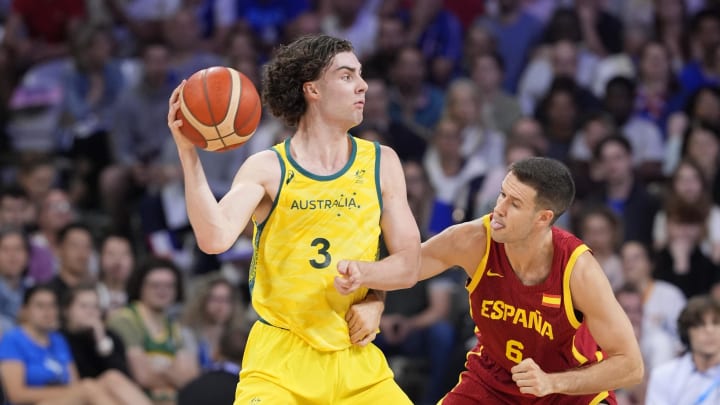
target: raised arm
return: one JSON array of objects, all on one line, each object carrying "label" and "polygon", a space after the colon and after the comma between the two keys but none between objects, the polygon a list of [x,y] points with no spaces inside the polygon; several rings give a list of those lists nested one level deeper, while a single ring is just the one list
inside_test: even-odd
[{"label": "raised arm", "polygon": [[[589,252],[585,252],[578,259],[570,279],[570,286],[574,307],[582,312],[590,332],[595,340],[605,353],[607,357],[602,361],[586,367],[559,373],[547,374],[546,384],[524,387],[520,386],[522,392],[542,396],[552,393],[574,395],[591,394],[639,384],[643,379],[644,368],[640,350],[629,319],[615,298],[609,283],[597,261]],[[524,367],[522,362],[517,368]]]},{"label": "raised arm", "polygon": [[336,288],[342,293],[349,293],[362,286],[373,289],[382,290],[392,290],[412,287],[416,283],[420,264],[420,234],[416,223],[408,204],[404,177],[400,161],[396,153],[392,149],[382,146],[381,151],[380,171],[383,208],[381,219],[382,234],[389,253],[388,257],[376,262],[364,262],[343,260],[338,263],[338,271],[341,275],[336,278]]},{"label": "raised arm", "polygon": [[178,100],[180,91],[184,82],[172,94],[169,103],[168,123],[177,146],[185,183],[185,193],[188,215],[200,249],[209,254],[217,254],[226,251],[235,242],[266,194],[264,185],[268,183],[275,170],[279,178],[279,164],[276,157],[269,151],[262,152],[250,157],[240,168],[228,193],[218,202],[211,191],[195,147],[179,131],[182,121],[176,119],[179,104]]}]

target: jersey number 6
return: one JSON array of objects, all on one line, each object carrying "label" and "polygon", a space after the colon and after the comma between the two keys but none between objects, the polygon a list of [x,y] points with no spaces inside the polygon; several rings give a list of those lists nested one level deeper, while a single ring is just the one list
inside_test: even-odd
[{"label": "jersey number 6", "polygon": [[323,258],[322,262],[314,259],[309,260],[309,262],[313,267],[317,269],[321,269],[326,267],[330,265],[331,261],[331,256],[328,250],[330,247],[330,243],[327,239],[323,238],[316,238],[309,244],[313,247],[317,247],[317,254]]}]

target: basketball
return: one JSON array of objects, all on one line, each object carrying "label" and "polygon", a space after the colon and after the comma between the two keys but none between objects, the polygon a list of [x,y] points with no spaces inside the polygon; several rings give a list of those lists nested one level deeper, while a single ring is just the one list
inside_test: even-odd
[{"label": "basketball", "polygon": [[210,151],[225,151],[239,147],[250,139],[258,126],[261,115],[261,102],[257,91],[250,79],[240,72],[231,68],[218,66],[201,70],[193,74],[186,82],[179,96],[180,106],[176,117],[184,123],[179,129],[183,135],[199,148]]}]

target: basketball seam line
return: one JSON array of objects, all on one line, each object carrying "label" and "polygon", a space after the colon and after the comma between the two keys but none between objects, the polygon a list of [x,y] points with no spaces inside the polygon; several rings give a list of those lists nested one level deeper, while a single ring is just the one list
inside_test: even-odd
[{"label": "basketball seam line", "polygon": [[[261,104],[259,94],[254,104],[252,113],[249,115],[239,127],[241,128],[245,126],[254,116],[256,111],[259,104]],[[242,80],[241,78],[241,82],[242,84]]]},{"label": "basketball seam line", "polygon": [[[223,145],[223,148],[227,146],[223,140],[217,125],[217,120],[216,120],[212,110],[212,106],[210,104],[209,92],[207,82],[207,69],[203,70],[202,77],[203,89],[205,96],[206,105],[212,122],[213,122],[213,127],[218,135],[219,139]],[[206,138],[206,142],[208,141]]]}]

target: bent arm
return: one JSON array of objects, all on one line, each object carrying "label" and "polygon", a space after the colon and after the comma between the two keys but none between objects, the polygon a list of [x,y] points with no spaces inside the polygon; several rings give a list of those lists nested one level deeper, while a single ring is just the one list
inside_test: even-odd
[{"label": "bent arm", "polygon": [[636,385],[642,382],[644,371],[642,356],[629,319],[615,298],[609,283],[597,261],[589,252],[585,252],[578,259],[570,279],[570,286],[574,307],[582,312],[590,332],[595,340],[605,353],[607,357],[602,361],[586,367],[551,375],[556,392],[569,395],[591,394]]},{"label": "bent arm", "polygon": [[238,172],[229,191],[219,202],[215,199],[208,183],[196,150],[179,150],[185,185],[185,194],[188,216],[197,240],[199,248],[207,254],[219,254],[230,248],[247,224],[253,213],[265,194],[265,189],[258,181],[257,175],[264,170],[258,167],[262,157],[258,158],[254,156],[248,159]]},{"label": "bent arm", "polygon": [[383,210],[381,220],[382,234],[389,253],[388,257],[376,262],[359,262],[360,269],[363,274],[363,285],[368,288],[380,290],[392,290],[412,287],[417,281],[417,277],[420,265],[420,234],[416,223],[408,204],[404,176],[398,155],[392,149],[383,146],[381,150],[381,162],[380,167]]},{"label": "bent arm", "polygon": [[240,167],[230,189],[224,197],[218,202],[212,193],[195,146],[181,133],[182,121],[176,118],[180,107],[179,97],[185,82],[182,82],[173,92],[170,98],[167,121],[177,147],[183,173],[188,216],[200,249],[209,254],[217,254],[226,251],[236,241],[265,195],[265,186],[269,179],[269,175],[274,172],[279,179],[279,163],[272,152],[265,151],[252,156]]},{"label": "bent arm", "polygon": [[40,387],[30,387],[25,384],[26,367],[21,361],[9,360],[3,360],[0,364],[0,374],[8,401],[11,403],[36,403],[55,398],[66,397],[75,392],[68,386]]}]

